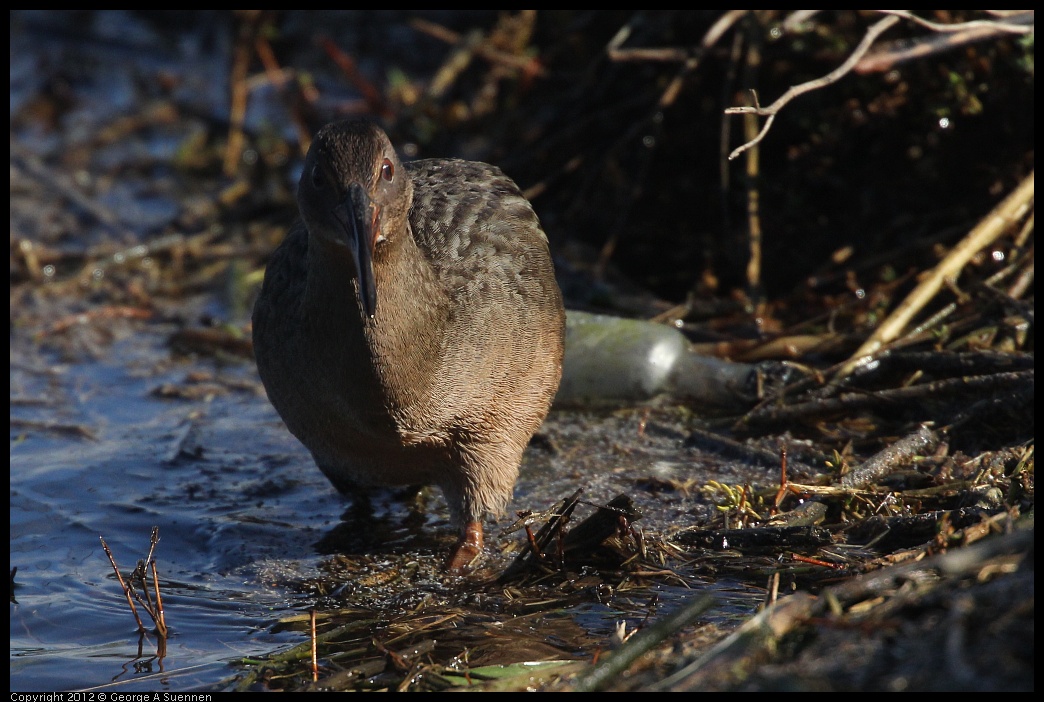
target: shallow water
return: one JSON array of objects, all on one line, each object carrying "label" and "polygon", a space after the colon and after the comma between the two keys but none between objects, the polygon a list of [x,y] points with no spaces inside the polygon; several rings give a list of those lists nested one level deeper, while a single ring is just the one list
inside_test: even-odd
[{"label": "shallow water", "polygon": [[[293,606],[298,596],[257,580],[256,563],[267,555],[308,554],[312,532],[339,515],[338,499],[321,485],[321,476],[265,476],[257,471],[255,451],[278,452],[259,424],[277,422],[264,401],[253,395],[230,395],[199,404],[162,400],[148,394],[159,382],[179,380],[186,368],[176,366],[155,377],[139,378],[117,351],[107,362],[65,367],[50,384],[53,414],[83,424],[97,437],[93,440],[31,431],[22,439],[13,425],[11,453],[11,565],[18,568],[11,612],[12,690],[45,690],[81,688],[143,677],[124,670],[139,658],[135,623],[98,539],[103,536],[124,572],[147,553],[152,526],[160,527],[160,541],[156,554],[172,634],[163,669],[190,671],[145,683],[149,689],[181,689],[215,681],[228,673],[223,662],[232,657],[269,651],[279,642],[264,632],[274,613]],[[176,458],[179,439],[192,447],[205,446],[203,458],[189,462]],[[12,390],[33,383],[24,370],[12,369]],[[268,479],[282,481],[279,497],[261,497]],[[144,656],[155,651],[155,642],[144,643]],[[230,371],[239,375],[250,372],[246,367]]]}]

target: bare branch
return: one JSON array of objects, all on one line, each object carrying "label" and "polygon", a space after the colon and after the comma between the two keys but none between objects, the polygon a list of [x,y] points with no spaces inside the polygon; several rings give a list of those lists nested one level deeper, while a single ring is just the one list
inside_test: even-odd
[{"label": "bare branch", "polygon": [[1028,25],[1009,23],[993,20],[976,20],[949,24],[932,22],[919,17],[905,10],[877,10],[877,12],[909,20],[934,31],[941,32],[960,32],[971,29],[988,29],[992,31],[999,31],[1017,34],[1026,34],[1035,32],[1033,24]]},{"label": "bare branch", "polygon": [[[1034,11],[1028,11],[1009,15],[1006,22],[988,21],[978,21],[945,25],[941,25],[919,21],[922,25],[928,26],[935,32],[915,39],[883,45],[862,59],[854,68],[854,72],[863,74],[890,71],[897,65],[904,62],[921,59],[934,54],[955,49],[968,44],[985,41],[1025,31],[1033,32]],[[920,20],[911,16],[910,20]]]},{"label": "bare branch", "polygon": [[888,16],[871,26],[860,43],[846,61],[825,76],[790,88],[778,99],[768,107],[735,107],[726,109],[725,114],[755,114],[769,117],[762,129],[755,138],[734,150],[729,156],[729,160],[733,160],[746,150],[758,143],[765,135],[771,126],[774,117],[786,104],[799,95],[830,85],[849,73],[880,35],[899,22],[899,17]]},{"label": "bare branch", "polygon": [[[799,95],[830,85],[854,70],[860,73],[881,70],[882,65],[891,65],[907,56],[897,58],[890,54],[886,58],[866,61],[861,60],[879,36],[897,23],[902,18],[937,32],[952,34],[955,39],[949,46],[990,37],[999,33],[1028,34],[1034,31],[1033,12],[1023,12],[1011,15],[1012,22],[993,20],[978,20],[949,24],[931,22],[904,10],[877,10],[887,16],[870,27],[860,43],[844,63],[823,77],[789,88],[784,95],[767,107],[754,106],[732,107],[725,110],[725,114],[754,114],[768,117],[759,134],[732,152],[728,158],[732,160],[761,141],[771,127],[774,117],[786,104]],[[789,16],[784,22],[784,28],[791,30],[813,15],[815,11],[800,11]]]}]

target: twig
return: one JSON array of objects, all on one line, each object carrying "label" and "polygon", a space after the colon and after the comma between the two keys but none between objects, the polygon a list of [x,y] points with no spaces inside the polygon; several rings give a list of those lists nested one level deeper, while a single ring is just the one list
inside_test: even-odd
[{"label": "twig", "polygon": [[819,10],[800,10],[792,13],[785,18],[782,24],[783,30],[788,33],[792,32],[801,31],[802,25],[821,11]]},{"label": "twig", "polygon": [[316,627],[316,611],[313,607],[309,612],[310,618],[310,633],[312,670],[313,682],[318,682],[317,648]]},{"label": "twig", "polygon": [[119,582],[122,588],[133,615],[137,623],[139,632],[144,632],[146,629],[139,616],[131,595],[131,589],[126,582],[121,574],[110,549],[102,536],[99,536],[103,549],[107,556]]},{"label": "twig", "polygon": [[[877,12],[909,20],[937,32],[961,32],[971,29],[987,29],[995,31],[1018,34],[1024,34],[1033,33],[1034,29],[1033,24],[1028,25],[1009,23],[996,20],[974,20],[949,24],[933,22],[924,19],[904,10],[877,10]],[[1032,18],[1032,12],[1028,13]]]},{"label": "twig", "polygon": [[359,91],[370,110],[384,118],[389,118],[394,115],[378,89],[359,70],[354,59],[345,52],[329,37],[323,35],[318,38],[318,42],[327,54],[341,70],[345,76]]},{"label": "twig", "polygon": [[154,592],[156,604],[155,607],[156,614],[155,621],[157,628],[157,632],[161,638],[167,637],[167,627],[165,621],[165,616],[160,589],[156,563],[153,559],[150,563],[152,572]]},{"label": "twig", "polygon": [[911,40],[896,42],[879,47],[861,60],[854,68],[854,72],[861,74],[890,71],[898,64],[913,60],[921,59],[934,54],[955,49],[968,44],[992,39],[998,36],[1032,31],[1033,11],[1021,13],[1010,18],[1015,24],[992,21],[979,21],[946,25],[927,22],[899,11],[879,11],[907,18],[929,27],[938,33]]},{"label": "twig", "polygon": [[645,48],[632,48],[622,49],[613,47],[608,49],[607,54],[610,60],[618,62],[643,61],[650,61],[678,63],[688,60],[692,55],[689,49],[673,47]]},{"label": "twig", "polygon": [[154,526],[150,536],[150,547],[144,563],[153,563],[153,555],[159,540],[159,530],[158,526]]},{"label": "twig", "polygon": [[[154,621],[157,633],[160,638],[158,655],[161,659],[165,654],[165,641],[168,631],[159,583],[158,570],[153,555],[159,540],[159,527],[153,527],[150,542],[150,547],[147,558],[139,561],[128,583],[121,574],[110,550],[103,537],[99,537],[104,550],[124,591],[128,603],[142,633],[147,631],[142,622],[133,601],[138,601]],[[155,599],[154,604],[151,598],[147,578],[150,566],[153,580],[152,588]],[[140,580],[141,594],[133,587],[134,579]]]},{"label": "twig", "polygon": [[[957,311],[959,306],[958,301],[952,301],[943,307],[912,329],[907,336],[917,336],[934,330],[941,325],[944,320]],[[994,290],[996,285],[1008,277],[1016,271],[1016,266],[1012,264],[1001,269],[985,280],[983,284],[986,290]]]},{"label": "twig", "polygon": [[470,64],[477,48],[483,40],[483,33],[478,30],[472,30],[460,39],[444,62],[440,66],[428,84],[427,97],[434,99],[440,99]]},{"label": "twig", "polygon": [[[523,570],[530,557],[530,553],[533,553],[533,561],[538,559],[552,539],[561,532],[561,528],[566,524],[579,503],[583,488],[579,488],[552,511],[552,515],[545,525],[539,530],[535,538],[529,537],[530,549],[535,541],[536,551],[523,550],[498,578],[498,582],[503,582]],[[530,533],[528,522],[525,526],[527,530],[527,534]]]},{"label": "twig", "polygon": [[[693,49],[663,47],[659,48],[620,48],[635,32],[636,18],[633,17],[617,31],[606,45],[605,50],[607,56],[612,60],[630,61],[635,60],[671,61],[683,61],[694,55]],[[705,48],[717,40],[724,31],[747,12],[746,10],[733,10],[720,17],[706,34],[700,43],[701,48]]]},{"label": "twig", "polygon": [[[755,96],[755,107],[732,107],[725,110],[725,114],[754,114],[768,118],[757,136],[733,151],[728,158],[732,160],[762,140],[771,127],[778,112],[791,100],[804,93],[824,87],[835,82],[851,71],[863,73],[881,69],[882,64],[890,65],[897,61],[912,58],[911,52],[927,53],[924,49],[904,51],[902,56],[891,54],[883,58],[879,56],[864,57],[878,37],[902,19],[911,21],[937,32],[951,33],[962,38],[950,40],[948,47],[986,38],[999,33],[1025,34],[1034,32],[1032,21],[1033,12],[1016,15],[1016,22],[1010,23],[993,20],[979,20],[950,24],[937,23],[925,20],[905,10],[877,10],[887,16],[870,27],[860,43],[846,61],[833,71],[820,78],[789,88],[783,96],[767,107],[760,107]],[[783,25],[792,29],[795,24],[792,15]],[[1019,23],[1019,19],[1028,22],[1029,26]]]},{"label": "twig", "polygon": [[734,107],[725,109],[725,114],[753,114],[769,117],[759,134],[754,138],[731,152],[728,158],[732,160],[761,141],[770,129],[776,115],[786,104],[799,95],[830,85],[849,73],[860,59],[869,49],[879,36],[899,22],[899,17],[888,16],[871,26],[860,43],[844,63],[823,77],[789,88],[782,96],[769,106],[762,108],[756,103],[754,107]]},{"label": "twig", "polygon": [[[1014,281],[1008,288],[1006,292],[1009,297],[1013,299],[1021,299],[1029,289],[1033,282],[1035,277],[1034,264],[1034,258],[1031,252],[1027,259],[1020,265],[1020,269]],[[1029,218],[1032,224],[1033,217],[1032,214]]]},{"label": "twig", "polygon": [[840,484],[842,488],[853,489],[863,488],[876,482],[881,478],[907,464],[916,456],[932,450],[939,442],[939,436],[925,425],[921,425],[917,430],[871,457],[858,468],[848,473],[841,478]]},{"label": "twig", "polygon": [[[747,205],[746,209],[748,242],[748,259],[746,270],[748,293],[755,303],[755,319],[762,321],[765,317],[761,280],[762,276],[762,256],[763,252],[760,207],[760,190],[758,186],[760,169],[760,149],[749,149],[746,158]],[[744,136],[752,141],[757,138],[757,118],[749,113],[744,120]],[[749,54],[756,63],[760,63],[760,49],[753,46]]]},{"label": "twig", "polygon": [[785,442],[780,448],[780,464],[781,470],[780,485],[778,490],[774,497],[771,513],[776,515],[779,511],[779,507],[783,499],[787,493],[788,480],[787,475],[787,448]]}]

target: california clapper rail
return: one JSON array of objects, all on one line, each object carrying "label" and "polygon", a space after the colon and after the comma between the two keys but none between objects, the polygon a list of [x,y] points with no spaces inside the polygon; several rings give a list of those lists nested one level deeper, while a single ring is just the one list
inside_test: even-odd
[{"label": "california clapper rail", "polygon": [[373,485],[438,485],[444,493],[460,536],[446,567],[460,573],[483,549],[483,515],[502,511],[512,494],[524,450],[547,414],[561,376],[565,316],[546,237],[535,213],[514,182],[493,165],[463,160],[431,159],[402,164],[384,131],[365,120],[330,124],[318,132],[307,154],[297,193],[300,215],[270,259],[253,315],[253,340],[258,369],[269,398],[291,432],[309,449],[317,465],[338,490],[348,494]]}]

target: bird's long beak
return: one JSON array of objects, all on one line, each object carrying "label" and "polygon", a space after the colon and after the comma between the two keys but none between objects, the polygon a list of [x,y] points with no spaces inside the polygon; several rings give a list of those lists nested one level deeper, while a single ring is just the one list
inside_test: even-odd
[{"label": "bird's long beak", "polygon": [[357,183],[352,183],[349,187],[348,195],[343,202],[334,209],[334,214],[344,231],[345,240],[354,261],[357,277],[359,298],[364,314],[370,318],[374,317],[377,297],[373,267],[373,250],[377,239],[380,235],[380,206],[371,200],[364,187]]}]

